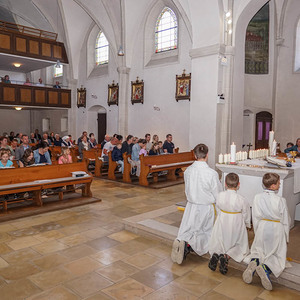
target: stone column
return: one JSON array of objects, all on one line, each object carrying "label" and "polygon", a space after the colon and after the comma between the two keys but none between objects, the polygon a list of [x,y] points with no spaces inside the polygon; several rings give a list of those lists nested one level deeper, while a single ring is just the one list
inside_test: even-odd
[{"label": "stone column", "polygon": [[129,96],[130,98],[129,91],[129,76],[130,68],[126,67],[118,67],[119,79],[119,92],[118,113],[118,133],[122,135],[125,138],[126,135],[128,135],[128,112]]}]

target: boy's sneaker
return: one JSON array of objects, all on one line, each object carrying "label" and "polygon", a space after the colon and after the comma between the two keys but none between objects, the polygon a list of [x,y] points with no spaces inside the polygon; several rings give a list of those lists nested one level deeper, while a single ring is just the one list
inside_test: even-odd
[{"label": "boy's sneaker", "polygon": [[228,261],[227,257],[223,254],[220,254],[219,259],[220,263],[219,266],[219,270],[221,274],[226,275],[228,271]]},{"label": "boy's sneaker", "polygon": [[251,260],[246,269],[243,273],[242,277],[244,282],[248,284],[250,284],[252,282],[255,271],[256,271],[257,263],[256,259],[252,259],[254,260]]},{"label": "boy's sneaker", "polygon": [[272,284],[270,278],[269,279],[270,271],[265,267],[267,266],[263,264],[256,267],[256,271],[261,280],[261,282],[263,286],[266,290],[272,290]]},{"label": "boy's sneaker", "polygon": [[171,258],[174,263],[180,264],[183,262],[185,254],[185,241],[180,241],[176,239],[175,239],[173,243],[171,255]]},{"label": "boy's sneaker", "polygon": [[216,270],[219,259],[219,255],[215,253],[214,253],[211,258],[209,262],[208,267],[213,271],[215,271]]}]

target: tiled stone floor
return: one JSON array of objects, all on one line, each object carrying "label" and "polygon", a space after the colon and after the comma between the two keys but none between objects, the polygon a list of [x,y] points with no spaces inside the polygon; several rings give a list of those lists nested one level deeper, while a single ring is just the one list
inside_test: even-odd
[{"label": "tiled stone floor", "polygon": [[[206,259],[191,254],[181,267],[170,261],[170,247],[156,241],[145,238],[124,230],[122,219],[168,206],[184,200],[184,186],[180,185],[158,190],[154,190],[95,179],[92,186],[93,195],[102,199],[102,202],[16,220],[0,224],[0,300],[35,299],[59,300],[84,299],[94,300],[105,299],[149,299],[153,300],[164,299],[266,299],[300,299],[299,292],[276,285],[273,292],[264,291],[257,277],[250,286],[243,283],[240,271],[230,268],[228,275],[224,276],[217,272],[213,272],[208,269]],[[179,222],[174,213],[158,221],[174,225]]]}]

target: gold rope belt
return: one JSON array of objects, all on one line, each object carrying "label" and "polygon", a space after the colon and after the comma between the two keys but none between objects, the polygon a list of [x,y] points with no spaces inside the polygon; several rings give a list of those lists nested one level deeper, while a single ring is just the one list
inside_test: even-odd
[{"label": "gold rope belt", "polygon": [[221,209],[221,212],[229,214],[238,214],[242,212],[231,212],[225,211]]},{"label": "gold rope belt", "polygon": [[261,219],[267,221],[280,223],[280,221],[278,220],[265,219]]}]

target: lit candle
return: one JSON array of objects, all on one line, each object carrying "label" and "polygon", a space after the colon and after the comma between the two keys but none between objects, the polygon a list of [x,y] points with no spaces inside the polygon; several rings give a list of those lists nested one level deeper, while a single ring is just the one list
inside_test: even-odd
[{"label": "lit candle", "polygon": [[223,164],[224,160],[224,158],[223,154],[219,154],[219,161],[218,159],[219,163],[219,164]]},{"label": "lit candle", "polygon": [[230,149],[230,163],[235,163],[236,161],[236,146],[233,142]]}]

